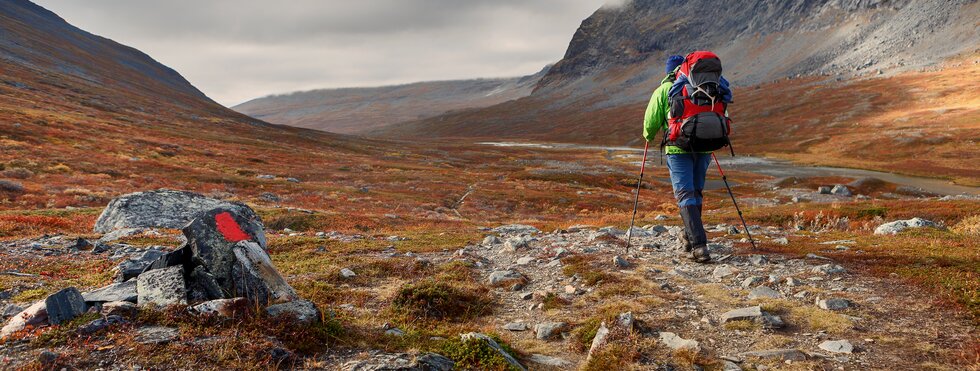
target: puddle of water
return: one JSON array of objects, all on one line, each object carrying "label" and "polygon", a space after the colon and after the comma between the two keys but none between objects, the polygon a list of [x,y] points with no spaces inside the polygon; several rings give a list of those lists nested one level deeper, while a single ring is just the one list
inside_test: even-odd
[{"label": "puddle of water", "polygon": [[[944,195],[980,195],[980,187],[973,187],[953,184],[945,180],[896,174],[878,171],[818,166],[803,166],[794,164],[788,161],[757,157],[747,156],[730,157],[726,156],[717,156],[722,166],[727,169],[750,172],[777,177],[820,177],[835,176],[851,178],[859,178],[868,177],[877,178],[890,183],[918,188],[926,192]],[[478,144],[502,147],[521,147],[547,149],[573,149],[619,151],[636,152],[633,156],[640,157],[644,149],[629,147],[614,147],[568,144],[553,144],[502,142],[484,142]],[[718,189],[725,188],[723,183],[716,181],[717,184],[707,184],[706,188]],[[657,178],[657,180],[669,183],[669,179]],[[639,166],[639,161],[634,161],[635,166]],[[648,161],[659,161],[659,159],[648,159]]]}]

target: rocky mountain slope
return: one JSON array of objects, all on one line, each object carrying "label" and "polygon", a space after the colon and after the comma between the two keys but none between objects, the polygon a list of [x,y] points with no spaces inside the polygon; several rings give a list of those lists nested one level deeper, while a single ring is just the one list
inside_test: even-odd
[{"label": "rocky mountain slope", "polygon": [[[411,136],[501,137],[612,144],[639,143],[639,122],[648,97],[663,76],[663,58],[670,54],[683,54],[700,48],[717,51],[736,90],[736,104],[747,95],[784,97],[783,92],[751,91],[750,86],[788,78],[807,77],[815,79],[819,93],[770,100],[764,111],[735,104],[732,109],[740,127],[765,125],[760,130],[775,130],[793,125],[760,123],[760,112],[777,112],[798,106],[800,98],[811,98],[804,108],[822,112],[831,101],[838,112],[867,110],[863,102],[846,100],[845,84],[871,77],[890,77],[905,72],[914,73],[922,69],[931,70],[948,57],[974,53],[980,45],[975,19],[980,10],[977,1],[861,1],[853,0],[791,2],[755,0],[721,4],[710,1],[633,0],[620,7],[604,7],[584,21],[572,39],[564,58],[549,70],[530,97],[482,109],[459,112],[388,128],[377,134],[402,137]],[[974,83],[959,87],[968,90]],[[822,120],[817,125],[833,124]],[[888,94],[887,89],[874,94]]]},{"label": "rocky mountain slope", "polygon": [[464,80],[424,82],[403,85],[368,88],[351,88],[315,90],[263,97],[232,107],[237,111],[268,122],[331,132],[355,134],[404,122],[429,118],[456,110],[485,107],[528,96],[547,68],[536,74],[517,78]]}]

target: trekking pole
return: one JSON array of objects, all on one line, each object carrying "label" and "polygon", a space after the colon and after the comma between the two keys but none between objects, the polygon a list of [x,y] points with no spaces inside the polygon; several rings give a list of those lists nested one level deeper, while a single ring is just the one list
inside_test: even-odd
[{"label": "trekking pole", "polygon": [[647,156],[649,145],[649,141],[647,141],[644,148],[643,161],[642,159],[641,167],[634,201],[633,210],[632,216],[629,228],[627,231],[626,253],[628,255],[632,236],[632,230],[634,225],[635,219],[637,212],[639,195],[642,184],[643,177],[645,169],[645,165],[647,160]]},{"label": "trekking pole", "polygon": [[746,234],[753,248],[753,249],[757,249],[755,243],[750,233],[744,218],[742,212],[739,207],[728,182],[727,177],[723,171],[717,158],[713,152],[712,157],[714,160],[722,177],[723,181],[737,211]]}]

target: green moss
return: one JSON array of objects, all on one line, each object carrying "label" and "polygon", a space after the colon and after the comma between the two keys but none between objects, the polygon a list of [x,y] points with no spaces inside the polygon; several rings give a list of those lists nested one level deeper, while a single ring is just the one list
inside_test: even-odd
[{"label": "green moss", "polygon": [[[456,362],[455,367],[461,370],[517,370],[519,369],[507,362],[505,358],[484,341],[477,339],[464,340],[454,340],[448,341],[441,347],[441,353]],[[511,347],[496,336],[490,335],[491,338],[501,346],[505,352],[516,358],[517,354]]]},{"label": "green moss", "polygon": [[476,317],[488,314],[492,311],[492,303],[486,291],[459,287],[454,286],[448,283],[431,280],[426,280],[416,284],[411,284],[403,286],[396,295],[392,305],[393,310],[402,315],[416,318],[429,319],[464,319]]},{"label": "green moss", "polygon": [[561,308],[566,306],[570,303],[566,300],[562,298],[554,293],[548,293],[546,297],[542,301],[543,306],[542,307],[543,310],[548,310]]},{"label": "green moss", "polygon": [[48,291],[45,289],[32,289],[23,291],[12,298],[13,302],[23,303],[32,302],[30,303],[43,299],[48,295]]},{"label": "green moss", "polygon": [[591,318],[572,332],[573,337],[575,341],[574,345],[581,351],[588,350],[601,325],[601,319],[595,318]]}]

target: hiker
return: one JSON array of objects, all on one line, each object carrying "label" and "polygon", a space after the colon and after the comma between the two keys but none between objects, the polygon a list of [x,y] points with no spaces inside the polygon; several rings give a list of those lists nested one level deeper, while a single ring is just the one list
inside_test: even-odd
[{"label": "hiker", "polygon": [[658,132],[664,130],[661,149],[667,158],[667,163],[674,194],[679,206],[685,232],[682,238],[685,251],[690,252],[692,260],[701,263],[711,261],[702,220],[703,189],[707,170],[711,162],[713,151],[729,145],[728,136],[730,129],[730,121],[727,116],[727,105],[731,100],[731,92],[726,81],[721,76],[721,61],[711,52],[694,52],[685,57],[673,55],[666,59],[666,76],[651,97],[644,117],[643,136],[649,142],[653,142]]}]

